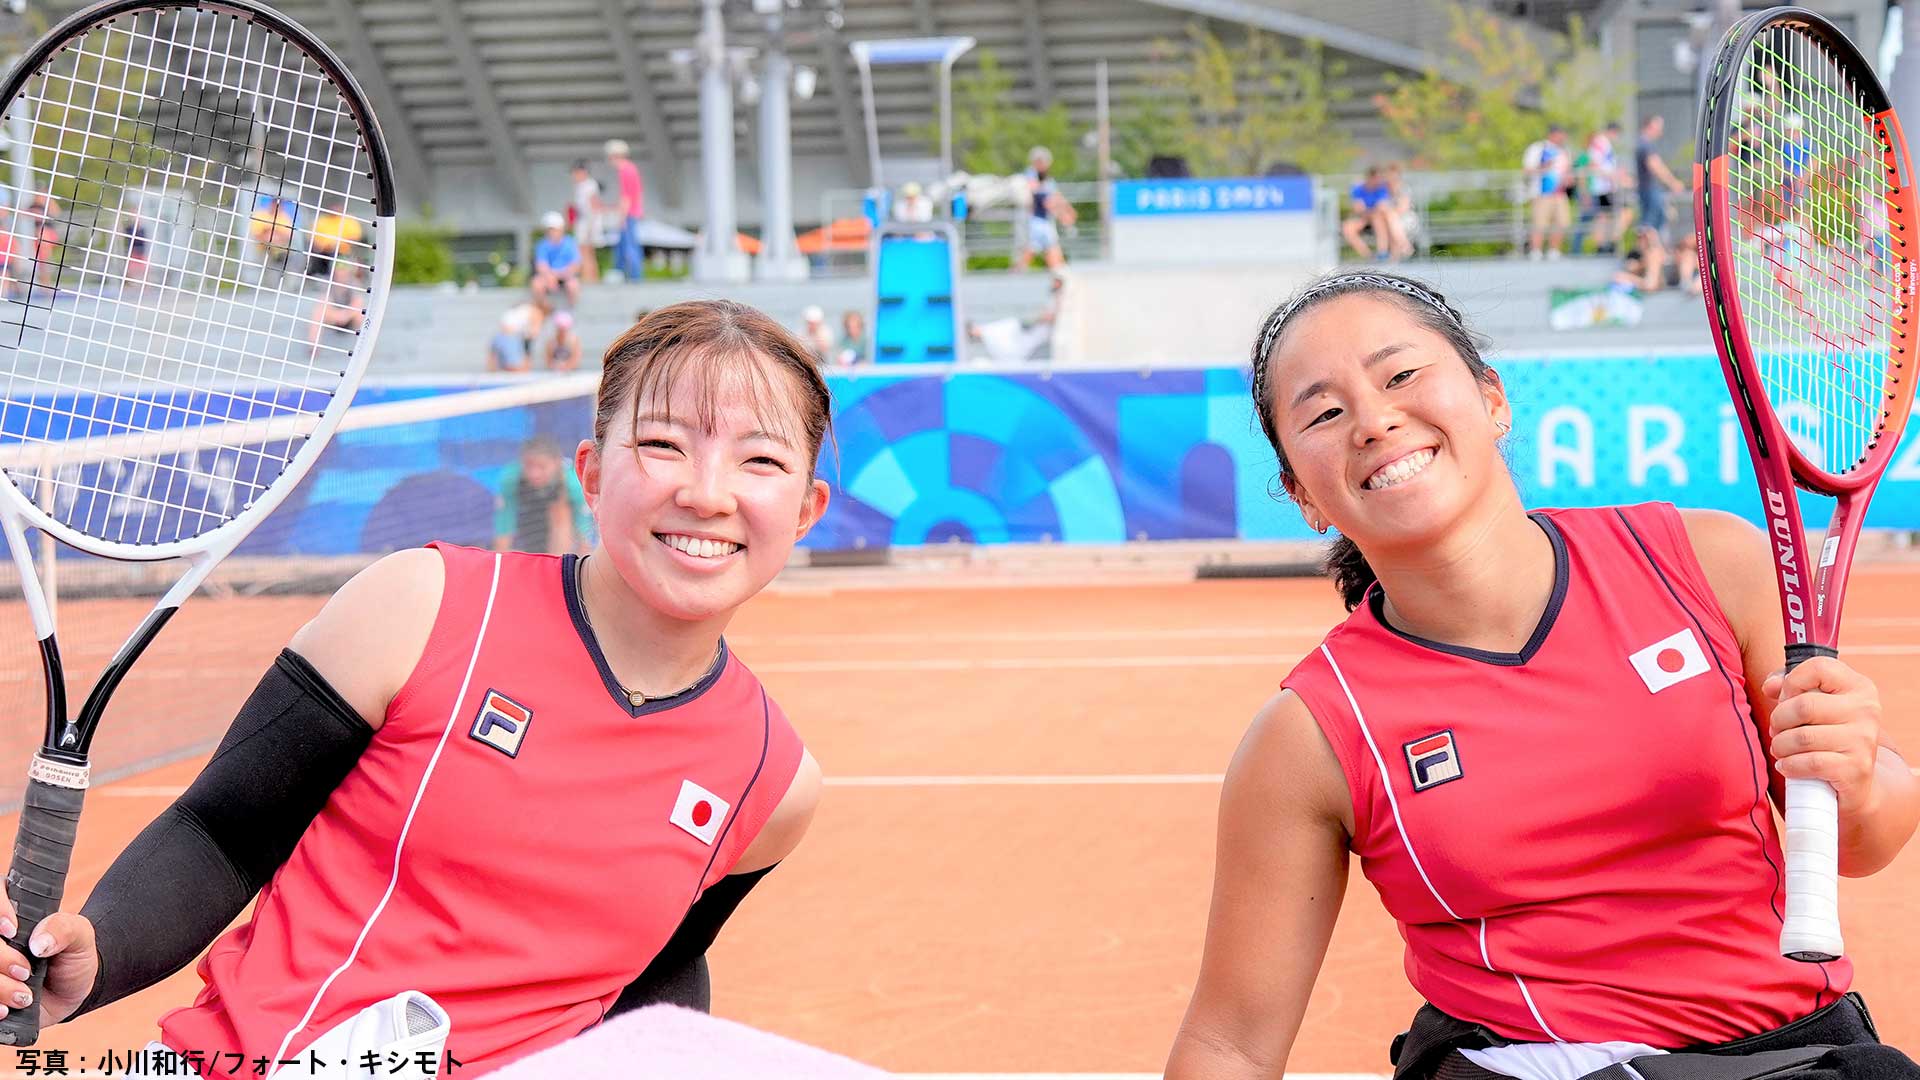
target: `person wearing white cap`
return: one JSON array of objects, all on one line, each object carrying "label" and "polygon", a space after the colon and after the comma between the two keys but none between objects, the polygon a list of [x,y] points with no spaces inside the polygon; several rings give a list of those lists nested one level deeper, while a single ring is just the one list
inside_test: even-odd
[{"label": "person wearing white cap", "polygon": [[826,364],[834,351],[835,344],[833,331],[826,323],[823,309],[816,305],[809,305],[803,311],[804,328],[801,336],[808,346],[817,363]]},{"label": "person wearing white cap", "polygon": [[531,287],[535,297],[551,303],[554,290],[564,290],[568,306],[576,305],[579,297],[582,256],[576,238],[567,232],[564,217],[559,213],[550,211],[541,217],[545,236],[536,246],[534,254],[534,271]]}]

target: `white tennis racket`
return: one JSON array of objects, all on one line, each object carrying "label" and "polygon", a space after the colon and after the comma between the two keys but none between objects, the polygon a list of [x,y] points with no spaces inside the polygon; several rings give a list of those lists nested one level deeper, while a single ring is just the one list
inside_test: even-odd
[{"label": "white tennis racket", "polygon": [[[372,112],[340,60],[303,28],[252,0],[109,0],[68,17],[28,51],[0,85],[0,120],[25,130],[32,154],[31,189],[8,188],[13,254],[0,268],[0,520],[41,648],[48,706],[45,742],[33,760],[7,887],[18,916],[17,949],[60,904],[88,774],[88,747],[116,686],[177,608],[300,480],[342,418],[371,353],[386,301],[393,262],[393,185],[388,156]],[[75,717],[69,717],[55,627],[30,555],[28,527],[92,555],[135,561],[181,559],[182,573],[107,665]],[[0,1018],[0,1044],[27,1045],[38,1037],[40,1010],[34,1006]],[[362,319],[326,318],[338,290],[364,290]],[[38,997],[46,964],[35,960],[28,986]]]}]

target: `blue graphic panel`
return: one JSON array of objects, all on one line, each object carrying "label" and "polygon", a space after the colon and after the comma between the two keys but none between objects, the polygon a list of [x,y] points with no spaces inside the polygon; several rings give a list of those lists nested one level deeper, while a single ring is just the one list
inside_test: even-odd
[{"label": "blue graphic panel", "polygon": [[[822,451],[820,474],[836,489],[828,512],[804,545],[828,550],[962,541],[1104,543],[1144,539],[1307,539],[1314,536],[1278,491],[1276,462],[1253,414],[1245,373],[1232,369],[829,376],[837,407],[833,437]],[[1585,506],[1653,500],[1729,510],[1758,523],[1760,505],[1739,428],[1713,356],[1678,355],[1637,358],[1506,359],[1499,368],[1515,409],[1516,428],[1503,446],[1515,479],[1529,506]],[[339,435],[293,495],[241,548],[254,554],[373,552],[443,538],[478,544],[490,541],[494,498],[523,441],[538,433],[569,449],[591,429],[590,402],[576,400]],[[1920,443],[1910,434],[1897,452],[1867,519],[1869,527],[1920,529]],[[1807,520],[1824,526],[1831,501],[1803,495]],[[1818,441],[1818,427],[1804,427],[1795,436]],[[435,391],[408,386],[406,397]]]}]

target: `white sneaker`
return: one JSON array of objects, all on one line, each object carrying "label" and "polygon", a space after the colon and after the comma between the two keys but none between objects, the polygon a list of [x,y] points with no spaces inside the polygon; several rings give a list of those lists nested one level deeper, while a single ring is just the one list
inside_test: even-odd
[{"label": "white sneaker", "polygon": [[1546,254],[1546,257],[1549,261],[1561,259],[1563,253],[1557,249],[1549,249]]},{"label": "white sneaker", "polygon": [[1536,262],[1541,261],[1543,256],[1540,250],[1530,250],[1527,254],[1528,260]]}]

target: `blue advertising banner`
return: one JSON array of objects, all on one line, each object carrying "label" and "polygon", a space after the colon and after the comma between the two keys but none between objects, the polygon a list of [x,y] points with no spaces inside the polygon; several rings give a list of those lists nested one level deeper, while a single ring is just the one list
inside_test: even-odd
[{"label": "blue advertising banner", "polygon": [[1256,178],[1120,180],[1114,183],[1113,211],[1116,216],[1240,213],[1307,213],[1313,209],[1313,181],[1306,175]]},{"label": "blue advertising banner", "polygon": [[[963,542],[1117,543],[1136,539],[1313,539],[1294,507],[1277,498],[1277,466],[1253,416],[1244,371],[1194,368],[1152,371],[952,372],[829,376],[837,407],[833,438],[822,453],[821,474],[834,488],[833,504],[805,546],[838,549]],[[1758,523],[1759,505],[1745,448],[1714,357],[1506,359],[1498,365],[1515,407],[1516,425],[1504,448],[1524,500],[1533,506],[1585,506],[1653,500],[1729,510]],[[294,494],[240,549],[251,554],[332,554],[385,551],[440,539],[485,546],[493,540],[497,493],[527,438],[543,435],[568,452],[591,427],[590,402],[577,399],[401,425],[341,432]],[[1910,434],[1899,450],[1869,514],[1868,527],[1920,530],[1920,443]],[[1808,521],[1824,526],[1830,501],[1803,495]],[[129,512],[140,512],[139,491],[127,491]],[[1818,440],[1818,428],[1806,427],[1795,435]]]}]

